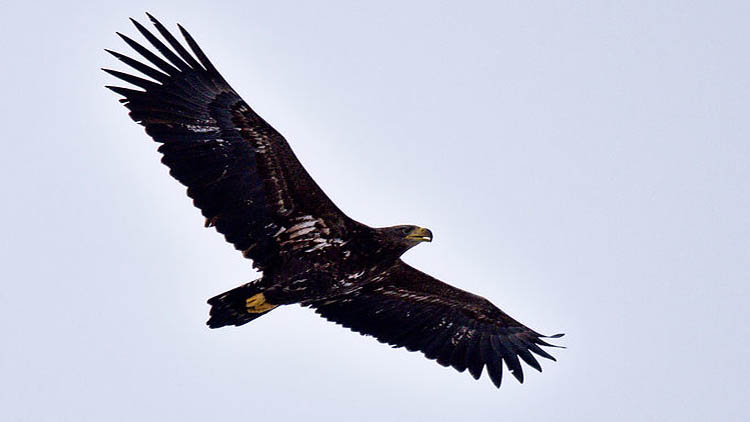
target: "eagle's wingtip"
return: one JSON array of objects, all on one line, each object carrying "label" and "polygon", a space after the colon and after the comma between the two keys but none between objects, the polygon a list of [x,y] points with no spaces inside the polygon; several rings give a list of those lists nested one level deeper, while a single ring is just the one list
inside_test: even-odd
[{"label": "eagle's wingtip", "polygon": [[[543,336],[546,338],[555,339],[563,337],[566,334],[562,333],[559,333],[554,335],[548,336]],[[551,344],[547,343],[546,346],[556,348],[562,349],[566,349],[567,347],[554,344]]]},{"label": "eagle's wingtip", "polygon": [[559,338],[564,336],[566,334],[564,333],[560,333],[553,335],[547,337],[550,338]]}]

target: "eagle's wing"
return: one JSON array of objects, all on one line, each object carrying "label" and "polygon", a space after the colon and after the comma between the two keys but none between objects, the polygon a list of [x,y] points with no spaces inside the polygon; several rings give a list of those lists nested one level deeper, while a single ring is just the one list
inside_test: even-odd
[{"label": "eagle's wing", "polygon": [[546,337],[532,330],[510,317],[484,298],[453,287],[415,269],[400,261],[381,280],[375,281],[351,293],[310,304],[323,317],[360,333],[373,336],[381,342],[397,347],[404,347],[410,351],[421,351],[429,359],[436,359],[439,364],[453,367],[461,373],[468,368],[474,379],[479,378],[485,365],[493,383],[499,388],[502,377],[502,360],[518,381],[523,382],[523,373],[519,358],[540,372],[542,368],[532,353],[551,360],[556,360],[539,346],[553,346],[541,339]]},{"label": "eagle's wing", "polygon": [[133,20],[138,30],[166,60],[124,35],[118,33],[123,40],[148,61],[148,65],[116,52],[106,50],[151,80],[112,70],[105,71],[144,90],[107,86],[125,97],[121,101],[129,109],[131,118],[146,128],[146,132],[157,142],[161,143],[162,162],[171,168],[170,174],[188,187],[188,194],[206,218],[206,226],[213,226],[261,269],[278,256],[283,246],[277,235],[290,228],[323,230],[328,237],[342,237],[351,222],[322,191],[297,159],[284,138],[249,107],[220,75],[190,35],[180,26],[180,30],[194,55],[190,53],[155,18],[148,16],[171,49],[140,24]]}]

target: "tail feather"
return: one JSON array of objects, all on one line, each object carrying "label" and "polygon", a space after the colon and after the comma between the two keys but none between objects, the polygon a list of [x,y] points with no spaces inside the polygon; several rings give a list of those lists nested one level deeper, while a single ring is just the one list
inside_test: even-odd
[{"label": "tail feather", "polygon": [[271,311],[252,313],[248,312],[246,303],[248,299],[257,294],[262,293],[262,288],[258,280],[256,280],[216,296],[208,300],[208,304],[211,305],[210,313],[210,317],[206,324],[211,328],[217,328],[229,325],[240,326],[245,324]]}]

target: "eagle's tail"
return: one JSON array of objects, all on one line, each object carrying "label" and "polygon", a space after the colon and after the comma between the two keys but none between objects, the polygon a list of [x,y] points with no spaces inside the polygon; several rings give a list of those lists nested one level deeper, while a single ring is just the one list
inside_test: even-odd
[{"label": "eagle's tail", "polygon": [[277,306],[267,302],[262,292],[262,287],[259,279],[216,296],[208,300],[208,304],[212,306],[210,310],[210,317],[206,324],[211,328],[217,328],[229,325],[239,326],[247,323],[269,312]]}]

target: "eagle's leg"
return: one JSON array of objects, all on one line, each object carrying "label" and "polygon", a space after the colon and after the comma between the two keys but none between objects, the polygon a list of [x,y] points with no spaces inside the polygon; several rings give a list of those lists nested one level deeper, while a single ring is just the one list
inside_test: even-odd
[{"label": "eagle's leg", "polygon": [[248,313],[263,313],[272,309],[278,306],[267,301],[263,293],[258,293],[246,299],[245,305]]}]

